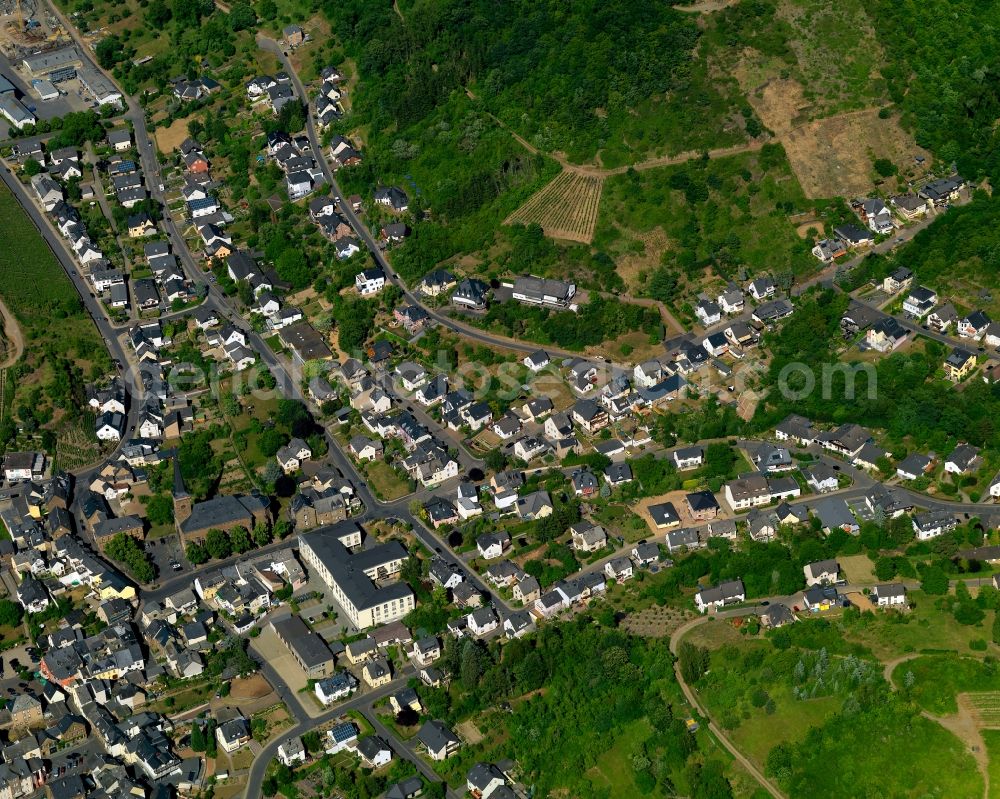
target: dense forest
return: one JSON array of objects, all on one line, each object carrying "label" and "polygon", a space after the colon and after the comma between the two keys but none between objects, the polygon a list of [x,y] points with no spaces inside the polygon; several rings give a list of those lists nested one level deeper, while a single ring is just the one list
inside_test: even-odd
[{"label": "dense forest", "polygon": [[669,149],[674,152],[712,142],[724,144],[740,140],[744,134],[736,129],[724,139],[710,138],[724,127],[719,122],[730,115],[741,116],[718,92],[725,80],[710,81],[703,66],[691,58],[700,34],[694,17],[673,10],[669,4],[651,5],[633,0],[576,3],[570,8],[554,3],[427,0],[401,5],[398,16],[390,5],[351,0],[324,6],[348,52],[357,57],[361,76],[380,76],[366,83],[359,95],[359,107],[370,116],[373,130],[402,130],[429,117],[453,93],[471,89],[489,110],[546,150],[563,150],[573,159],[590,159],[605,143],[627,140],[634,150]]},{"label": "dense forest", "polygon": [[969,0],[941,0],[931,3],[921,3],[914,0],[878,0],[871,8],[877,35],[886,51],[887,63],[881,70],[888,80],[891,98],[904,109],[906,124],[914,130],[919,144],[928,148],[945,162],[955,162],[962,173],[969,177],[987,174],[995,179],[1000,173],[1000,139],[995,123],[1000,114],[1000,5]]}]

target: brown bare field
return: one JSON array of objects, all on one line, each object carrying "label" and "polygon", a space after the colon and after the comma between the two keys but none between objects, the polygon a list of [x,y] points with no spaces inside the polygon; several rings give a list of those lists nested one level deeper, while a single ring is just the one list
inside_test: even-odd
[{"label": "brown bare field", "polygon": [[469,745],[474,745],[482,741],[484,737],[480,729],[474,722],[468,720],[456,725],[456,733]]},{"label": "brown bare field", "polygon": [[848,198],[867,193],[872,187],[873,159],[884,158],[891,160],[902,172],[912,167],[914,156],[923,155],[930,164],[929,154],[917,146],[911,135],[902,130],[897,116],[880,119],[878,108],[866,108],[795,124],[795,120],[806,112],[810,105],[804,96],[802,86],[794,80],[772,80],[748,96],[749,101],[766,126],[774,132],[785,148],[789,161],[807,197],[816,198],[839,196]]},{"label": "brown bare field", "polygon": [[813,220],[808,222],[800,224],[796,227],[796,233],[801,238],[811,240],[815,237],[809,233],[811,230],[816,231],[822,231],[823,227],[823,223],[817,220]]},{"label": "brown bare field", "polygon": [[261,674],[256,674],[246,678],[237,678],[232,681],[230,696],[233,700],[238,700],[259,699],[271,693],[271,687]]},{"label": "brown bare field", "polygon": [[[682,489],[658,496],[643,498],[631,506],[632,511],[645,521],[654,535],[665,535],[672,530],[680,529],[687,527],[703,524],[691,517],[685,500],[688,490]],[[672,503],[680,519],[680,524],[673,528],[660,530],[653,521],[648,509],[652,505],[662,504],[666,502]],[[729,516],[723,510],[719,515],[720,519]]]},{"label": "brown bare field", "polygon": [[505,223],[539,224],[549,237],[590,244],[596,225],[603,182],[603,178],[564,170],[548,184],[533,195],[506,219]]},{"label": "brown bare field", "polygon": [[163,128],[158,128],[154,133],[157,147],[163,154],[172,153],[188,136],[187,121],[184,119],[176,119],[169,127]]}]

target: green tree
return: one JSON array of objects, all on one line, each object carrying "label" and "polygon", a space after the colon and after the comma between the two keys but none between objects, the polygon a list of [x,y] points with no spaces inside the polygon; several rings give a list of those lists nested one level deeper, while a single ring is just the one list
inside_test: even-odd
[{"label": "green tree", "polygon": [[197,720],[192,725],[190,743],[191,749],[196,752],[204,752],[206,749],[206,743],[204,730],[201,723]]},{"label": "green tree", "polygon": [[151,497],[146,506],[146,514],[150,523],[154,525],[165,525],[174,523],[174,511],[172,498],[162,494],[158,494]]},{"label": "green tree", "polygon": [[935,564],[930,564],[925,566],[921,574],[921,590],[930,595],[944,595],[948,593],[949,585],[949,580],[948,576],[941,567]]},{"label": "green tree", "polygon": [[710,653],[706,648],[698,646],[690,642],[683,641],[678,650],[678,658],[681,675],[685,682],[692,684],[697,682],[708,669],[710,662]]},{"label": "green tree", "polygon": [[23,173],[29,177],[31,177],[41,173],[44,168],[37,160],[30,158],[24,162],[22,169]]},{"label": "green tree", "polygon": [[145,19],[150,28],[156,31],[162,31],[171,18],[172,13],[165,0],[151,0],[145,11]]},{"label": "green tree", "polygon": [[208,561],[209,555],[204,545],[196,541],[188,544],[185,551],[185,555],[188,561],[194,565],[201,565]]},{"label": "green tree", "polygon": [[0,599],[0,626],[9,627],[15,627],[20,624],[23,616],[23,609],[21,605],[8,599]]},{"label": "green tree", "polygon": [[253,539],[256,546],[261,547],[265,546],[271,542],[271,530],[269,525],[265,521],[261,521],[256,523],[253,530]]},{"label": "green tree", "polygon": [[205,542],[205,548],[209,556],[214,559],[224,559],[229,557],[232,553],[232,547],[229,539],[225,532],[218,529],[212,528],[207,532]]},{"label": "green tree", "polygon": [[250,533],[245,526],[237,526],[230,531],[229,536],[229,540],[233,551],[238,554],[244,553],[252,549],[253,545]]},{"label": "green tree", "polygon": [[251,6],[246,2],[241,1],[233,4],[229,15],[230,27],[235,32],[251,28],[256,25],[257,21],[256,14]]}]

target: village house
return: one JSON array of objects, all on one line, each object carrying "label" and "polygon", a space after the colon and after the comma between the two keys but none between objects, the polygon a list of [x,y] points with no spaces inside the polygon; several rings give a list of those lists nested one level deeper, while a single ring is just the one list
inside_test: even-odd
[{"label": "village house", "polygon": [[946,376],[954,382],[959,382],[973,372],[977,365],[977,359],[974,353],[959,347],[955,347],[947,357],[943,364]]},{"label": "village house", "polygon": [[704,613],[710,609],[717,609],[732,604],[743,602],[746,598],[746,592],[742,580],[735,580],[722,583],[712,588],[702,589],[695,594],[695,603],[699,613]]},{"label": "village house", "polygon": [[899,583],[876,585],[869,594],[869,598],[876,607],[899,607],[906,604],[906,587]]}]

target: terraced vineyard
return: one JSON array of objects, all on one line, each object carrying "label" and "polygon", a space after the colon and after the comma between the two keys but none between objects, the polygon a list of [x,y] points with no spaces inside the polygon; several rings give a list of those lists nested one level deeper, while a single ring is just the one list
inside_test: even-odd
[{"label": "terraced vineyard", "polygon": [[505,223],[539,224],[546,235],[555,238],[584,243],[592,242],[596,225],[603,183],[602,177],[565,170],[532,196],[506,219]]}]

